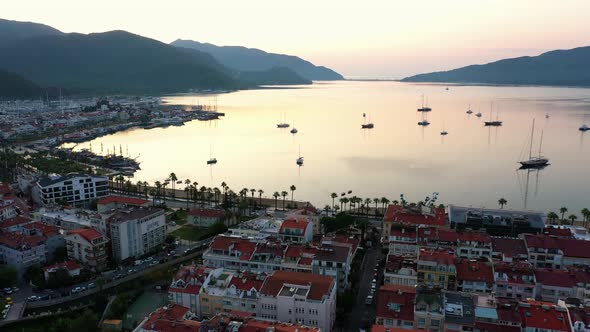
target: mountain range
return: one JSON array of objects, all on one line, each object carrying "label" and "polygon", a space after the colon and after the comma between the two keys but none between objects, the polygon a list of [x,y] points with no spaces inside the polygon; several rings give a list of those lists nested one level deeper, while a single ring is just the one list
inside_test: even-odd
[{"label": "mountain range", "polygon": [[538,56],[528,56],[506,59],[482,65],[472,65],[448,71],[421,74],[401,79],[406,82],[434,82],[457,83],[499,84],[522,85],[582,86],[590,86],[590,46],[564,50],[557,50],[544,53]]},{"label": "mountain range", "polygon": [[51,87],[61,88],[71,93],[166,93],[181,92],[193,89],[221,89],[226,90],[254,88],[260,85],[279,84],[312,84],[310,80],[288,67],[279,64],[267,65],[251,70],[239,70],[225,65],[209,54],[192,48],[178,47],[124,31],[85,34],[73,33],[65,33],[45,25],[35,23],[0,20],[0,42],[3,46],[0,56],[0,87],[12,87],[0,92],[0,96],[39,97],[38,92]]},{"label": "mountain range", "polygon": [[193,49],[210,54],[217,60],[224,65],[239,71],[263,71],[268,70],[274,67],[284,67],[292,70],[302,77],[309,80],[343,80],[344,77],[331,69],[321,66],[317,66],[308,61],[295,56],[265,52],[261,50],[239,46],[219,46],[207,43],[202,43],[195,41],[178,39],[171,43],[171,45]]}]

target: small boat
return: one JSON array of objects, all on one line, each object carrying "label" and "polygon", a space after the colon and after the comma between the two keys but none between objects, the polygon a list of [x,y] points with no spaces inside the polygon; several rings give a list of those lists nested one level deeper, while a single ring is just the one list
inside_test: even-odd
[{"label": "small boat", "polygon": [[586,124],[581,124],[583,125],[579,127],[579,131],[585,132],[586,131],[590,130],[590,126],[589,128]]},{"label": "small boat", "polygon": [[467,114],[472,114],[473,112],[473,111],[469,109],[469,110],[466,111]]},{"label": "small boat", "polygon": [[210,147],[210,158],[207,162],[207,165],[212,165],[217,163],[217,159],[212,157],[211,158],[212,152],[211,145]]},{"label": "small boat", "polygon": [[546,114],[545,117],[547,119],[550,117],[549,114]]},{"label": "small boat", "polygon": [[479,112],[474,115],[477,117],[482,117],[482,113]]},{"label": "small boat", "polygon": [[538,169],[543,168],[549,165],[549,160],[541,155],[541,150],[543,138],[543,133],[541,132],[540,142],[539,147],[539,152],[538,156],[532,156],[532,147],[534,135],[534,128],[535,120],[533,119],[531,135],[531,139],[529,149],[529,159],[524,161],[520,161],[521,169],[529,169],[533,168]]},{"label": "small boat", "polygon": [[422,107],[418,108],[417,111],[420,112],[429,112],[433,110],[429,107],[428,108],[427,103],[428,105],[427,98],[425,103],[425,98],[423,94],[422,97]]},{"label": "small boat", "polygon": [[427,126],[431,123],[426,120],[421,120],[423,121],[418,122],[418,125],[423,126]]},{"label": "small boat", "polygon": [[442,131],[441,131],[440,135],[444,136],[448,135],[448,132],[444,130]]},{"label": "small boat", "polygon": [[290,133],[295,134],[299,131],[295,128],[292,128],[290,131]]},{"label": "small boat", "polygon": [[374,128],[374,124],[373,123],[370,123],[366,124],[362,124],[361,127],[363,129],[372,129]]},{"label": "small boat", "polygon": [[301,156],[300,147],[299,148],[299,155],[297,159],[296,160],[296,164],[299,166],[303,166],[304,162],[304,157]]},{"label": "small boat", "polygon": [[496,120],[492,120],[493,108],[493,102],[491,105],[490,116],[490,120],[484,122],[484,126],[502,126],[502,121],[499,121],[498,119],[499,115],[499,111],[497,111],[497,116]]},{"label": "small boat", "polygon": [[277,123],[277,128],[287,128],[291,126],[287,123],[279,123],[278,125]]}]

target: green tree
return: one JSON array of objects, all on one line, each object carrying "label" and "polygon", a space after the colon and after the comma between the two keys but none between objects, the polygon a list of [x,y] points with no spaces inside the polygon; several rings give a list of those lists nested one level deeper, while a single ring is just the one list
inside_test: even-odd
[{"label": "green tree", "polygon": [[296,186],[295,185],[291,185],[290,187],[291,195],[291,205],[294,206],[294,191],[296,190]]},{"label": "green tree", "polygon": [[170,180],[172,188],[172,197],[175,197],[175,186],[178,179],[175,173],[174,172],[170,173],[170,174],[168,179]]},{"label": "green tree", "polygon": [[12,286],[16,285],[16,284],[18,280],[18,273],[16,269],[12,267],[8,266],[3,266],[1,267],[0,268],[0,285],[4,285],[4,287]]},{"label": "green tree", "polygon": [[288,195],[288,192],[287,191],[283,191],[282,190],[281,195],[283,198],[283,210],[285,210],[285,200]]},{"label": "green tree", "polygon": [[576,215],[572,214],[570,215],[569,215],[568,219],[572,220],[571,221],[571,223],[573,226],[578,217]]},{"label": "green tree", "polygon": [[547,218],[550,220],[551,224],[555,224],[556,220],[560,217],[554,212],[550,212],[547,214]]},{"label": "green tree", "polygon": [[265,192],[261,189],[258,190],[259,198],[259,204],[262,208],[262,194]]},{"label": "green tree", "polygon": [[278,193],[276,190],[273,194],[273,196],[275,200],[275,209],[276,211],[278,207],[277,205],[278,201],[278,197],[280,197],[279,191]]},{"label": "green tree", "polygon": [[590,219],[590,210],[586,208],[584,208],[581,210],[581,214],[583,218],[584,226],[585,227],[587,227],[587,223]]},{"label": "green tree", "polygon": [[561,214],[561,219],[564,220],[564,216],[567,211],[568,211],[567,207],[561,207],[559,210]]},{"label": "green tree", "polygon": [[504,205],[508,204],[507,203],[507,200],[505,198],[501,198],[498,200],[498,204],[499,204],[501,209],[503,209]]},{"label": "green tree", "polygon": [[332,199],[332,207],[336,206],[335,205],[335,200],[338,196],[338,194],[334,192],[332,193],[330,194],[332,195],[330,195]]}]

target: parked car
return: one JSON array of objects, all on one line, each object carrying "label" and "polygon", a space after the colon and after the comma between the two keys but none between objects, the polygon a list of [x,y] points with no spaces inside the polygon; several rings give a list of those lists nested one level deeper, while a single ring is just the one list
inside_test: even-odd
[{"label": "parked car", "polygon": [[96,284],[93,282],[92,282],[88,284],[87,287],[89,289],[96,288]]},{"label": "parked car", "polygon": [[365,301],[366,306],[367,305],[371,305],[373,302],[373,297],[372,295],[368,295]]},{"label": "parked car", "polygon": [[6,297],[5,299],[5,303],[8,304],[12,305],[13,303],[13,299],[10,297]]}]

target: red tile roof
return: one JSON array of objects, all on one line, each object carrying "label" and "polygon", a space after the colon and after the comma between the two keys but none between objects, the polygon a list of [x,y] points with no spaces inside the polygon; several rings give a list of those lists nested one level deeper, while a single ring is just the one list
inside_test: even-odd
[{"label": "red tile roof", "polygon": [[531,300],[524,301],[531,307],[526,307],[522,305],[519,308],[523,323],[523,327],[530,328],[536,328],[555,331],[570,331],[570,326],[569,317],[565,309],[561,311],[556,310],[556,306],[550,302],[543,302]]},{"label": "red tile roof", "polygon": [[535,269],[535,272],[534,272],[537,283],[548,286],[560,287],[567,288],[572,288],[575,284],[575,280],[573,274],[566,270],[544,269]]},{"label": "red tile roof", "polygon": [[189,284],[184,288],[175,287],[171,287],[167,290],[170,292],[178,293],[193,294],[199,294],[201,287],[202,286],[197,285],[193,285]]},{"label": "red tile roof", "polygon": [[71,271],[78,269],[82,268],[81,267],[78,263],[75,262],[70,260],[71,261],[61,262],[63,263],[58,263],[44,267],[43,268],[44,271],[49,272],[53,272],[53,270],[62,268]]},{"label": "red tile roof", "polygon": [[370,332],[410,332],[423,331],[425,330],[413,329],[414,328],[409,329],[403,328],[390,327],[386,327],[383,325],[379,325],[375,324],[371,326]]},{"label": "red tile roof", "polygon": [[266,331],[285,332],[320,332],[319,328],[298,325],[279,322],[264,321],[260,320],[251,319],[243,323],[239,331],[240,332],[262,332]]},{"label": "red tile roof", "polygon": [[241,272],[241,277],[237,276],[232,278],[228,286],[228,287],[235,286],[238,290],[245,291],[251,291],[249,290],[254,289],[258,292],[261,288],[263,284],[266,275],[262,274],[262,279],[258,274],[249,272]]},{"label": "red tile roof", "polygon": [[570,238],[574,238],[573,234],[569,228],[561,228],[553,227],[549,226],[551,227],[547,227],[543,230],[543,234],[553,236],[563,237]]},{"label": "red tile roof", "polygon": [[196,321],[184,320],[184,316],[189,312],[189,308],[176,304],[171,304],[166,307],[160,308],[153,312],[142,326],[144,329],[162,332],[172,332],[199,331],[201,323]]},{"label": "red tile roof", "polygon": [[475,260],[463,259],[459,259],[455,264],[457,272],[457,280],[483,282],[493,284],[494,280],[493,268],[491,262],[486,262]]},{"label": "red tile roof", "polygon": [[300,272],[282,271],[276,271],[273,275],[267,277],[260,291],[260,293],[264,295],[277,296],[285,284],[289,284],[305,286],[309,286],[310,288],[306,298],[313,300],[322,300],[324,296],[329,296],[332,290],[335,285],[335,281],[333,277]]},{"label": "red tile roof", "polygon": [[517,283],[521,284],[524,283],[523,277],[526,276],[534,277],[534,270],[532,264],[528,262],[520,261],[512,262],[510,263],[497,260],[493,262],[494,266],[494,271],[499,274],[505,274],[507,277],[506,283]]},{"label": "red tile roof", "polygon": [[394,255],[388,255],[386,264],[385,265],[385,272],[397,272],[404,267],[409,268],[416,271],[417,265],[415,258],[412,258]]},{"label": "red tile roof", "polygon": [[90,242],[95,239],[99,238],[103,236],[100,232],[94,229],[90,228],[85,228],[83,229],[77,229],[69,231],[68,234],[78,234],[89,242]]},{"label": "red tile roof", "polygon": [[17,216],[13,218],[6,219],[0,222],[0,228],[8,228],[14,226],[30,223],[32,219],[25,217],[21,216]]},{"label": "red tile roof", "polygon": [[438,264],[450,266],[455,264],[455,256],[447,251],[440,251],[421,249],[420,251],[418,261],[429,261],[438,263]]},{"label": "red tile roof", "polygon": [[283,234],[284,233],[286,229],[295,229],[302,230],[302,235],[305,231],[309,223],[307,220],[294,220],[291,219],[283,221],[279,230],[279,234]]},{"label": "red tile roof", "polygon": [[564,256],[582,258],[590,258],[590,241],[580,240],[572,238],[567,238],[544,235],[534,235],[528,234],[524,236],[528,248],[562,249]]},{"label": "red tile roof", "polygon": [[443,226],[447,225],[448,219],[444,209],[440,208],[434,208],[434,215],[424,215],[424,214],[412,211],[400,205],[391,204],[388,207],[384,217],[384,222],[390,222],[407,224],[420,225]]},{"label": "red tile roof", "polygon": [[376,317],[385,319],[397,319],[407,321],[414,321],[414,304],[416,296],[416,287],[395,285],[385,285],[380,287],[377,298],[378,298]]},{"label": "red tile roof", "polygon": [[527,256],[528,254],[525,243],[523,239],[512,238],[496,237],[491,238],[493,252],[499,252],[508,257]]},{"label": "red tile roof", "polygon": [[31,230],[36,230],[43,234],[44,236],[49,237],[54,236],[59,234],[59,232],[60,228],[56,226],[48,224],[49,223],[34,221],[36,222],[29,223],[23,226],[23,228]]},{"label": "red tile roof", "polygon": [[23,247],[26,249],[37,246],[45,244],[46,237],[37,235],[30,236],[15,232],[6,233],[0,234],[0,244],[7,246],[13,249],[22,249]]},{"label": "red tile roof", "polygon": [[225,216],[225,212],[223,210],[209,209],[191,209],[189,213],[192,216],[204,217],[213,218],[220,218]]},{"label": "red tile roof", "polygon": [[133,205],[144,205],[150,202],[147,200],[129,197],[117,196],[108,196],[101,199],[96,203],[99,205],[105,205],[113,203],[115,203]]}]

